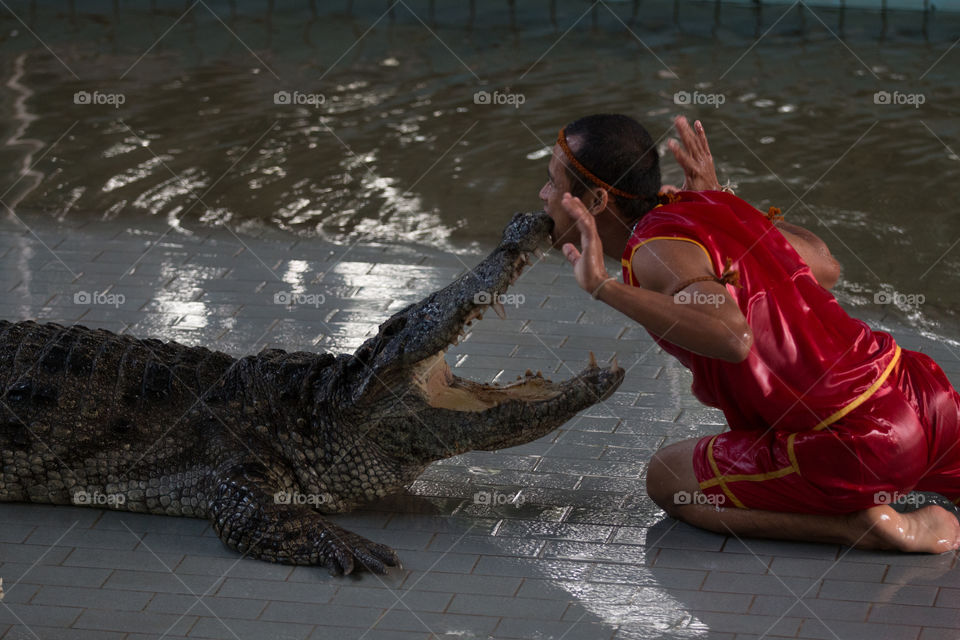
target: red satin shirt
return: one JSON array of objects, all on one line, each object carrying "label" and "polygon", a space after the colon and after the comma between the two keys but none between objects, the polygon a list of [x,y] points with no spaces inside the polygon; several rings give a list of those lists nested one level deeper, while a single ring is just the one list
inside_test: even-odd
[{"label": "red satin shirt", "polygon": [[704,404],[722,409],[731,429],[774,429],[797,432],[828,426],[869,398],[892,371],[901,351],[890,334],[872,330],[863,322],[848,315],[830,293],[819,285],[808,266],[766,216],[739,198],[723,192],[686,192],[679,192],[680,201],[658,207],[644,215],[637,224],[622,257],[624,282],[638,287],[630,265],[636,248],[654,239],[673,238],[694,243],[704,251],[719,279],[729,257],[732,261],[731,268],[739,272],[739,287],[727,283],[726,290],[736,301],[753,333],[754,340],[748,358],[736,364],[695,354],[651,333],[658,344],[693,372],[692,393]]}]

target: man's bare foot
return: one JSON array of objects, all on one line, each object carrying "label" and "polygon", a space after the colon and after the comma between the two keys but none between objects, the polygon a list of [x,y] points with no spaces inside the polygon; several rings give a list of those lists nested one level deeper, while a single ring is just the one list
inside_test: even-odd
[{"label": "man's bare foot", "polygon": [[939,506],[932,505],[907,513],[898,513],[887,505],[880,505],[851,515],[859,532],[854,534],[855,547],[867,549],[891,549],[908,552],[942,553],[960,548],[960,523],[955,516]]}]

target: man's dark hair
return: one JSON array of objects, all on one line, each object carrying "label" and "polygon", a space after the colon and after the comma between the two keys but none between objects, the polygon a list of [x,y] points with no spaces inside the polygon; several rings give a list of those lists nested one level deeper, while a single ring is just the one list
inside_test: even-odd
[{"label": "man's dark hair", "polygon": [[[610,196],[624,216],[630,220],[638,219],[658,204],[658,195],[661,185],[661,178],[658,152],[650,135],[642,125],[632,118],[618,114],[596,114],[580,118],[565,127],[565,135],[574,152],[575,159],[596,176],[608,184],[630,194],[640,196],[630,199],[610,192]],[[588,189],[598,186],[568,162],[567,172],[571,185],[570,191],[573,196],[582,197]]]}]

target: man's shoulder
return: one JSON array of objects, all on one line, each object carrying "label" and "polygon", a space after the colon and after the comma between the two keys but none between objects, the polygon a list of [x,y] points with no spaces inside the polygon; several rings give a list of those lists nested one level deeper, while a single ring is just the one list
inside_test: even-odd
[{"label": "man's shoulder", "polygon": [[690,235],[711,235],[717,232],[740,234],[736,229],[753,229],[749,233],[765,233],[770,222],[767,217],[748,203],[730,194],[722,192],[680,192],[680,200],[659,206],[646,213],[634,227],[634,238],[641,240],[658,236],[675,234]]}]

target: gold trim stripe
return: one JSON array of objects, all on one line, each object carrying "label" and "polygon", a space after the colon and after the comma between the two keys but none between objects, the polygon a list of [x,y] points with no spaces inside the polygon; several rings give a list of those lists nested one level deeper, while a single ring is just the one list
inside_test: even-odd
[{"label": "gold trim stripe", "polygon": [[631,251],[628,259],[621,258],[621,265],[628,268],[628,272],[630,275],[630,280],[629,284],[633,285],[637,284],[632,269],[632,260],[637,249],[649,242],[655,240],[675,240],[693,243],[701,248],[710,263],[712,269],[714,266],[713,261],[704,245],[697,241],[692,239],[678,236],[656,236],[643,240],[634,246]]},{"label": "gold trim stripe", "polygon": [[[714,442],[718,436],[713,436],[709,442],[707,454],[709,463],[714,477],[699,483],[701,489],[706,489],[719,485],[724,493],[737,507],[747,508],[733,493],[727,483],[746,481],[762,482],[767,480],[780,478],[794,473],[801,474],[794,447],[797,431],[789,435],[787,441],[787,452],[791,465],[774,471],[754,474],[744,474],[724,475],[720,473],[719,468],[714,456],[713,448]],[[900,358],[901,352],[899,345],[895,345],[894,355],[882,374],[871,386],[850,403],[827,418],[814,427],[812,431],[820,431],[848,414],[872,396],[887,379],[894,369]]]},{"label": "gold trim stripe", "polygon": [[873,395],[877,390],[887,379],[899,360],[901,353],[901,348],[895,343],[895,352],[889,364],[881,375],[872,385],[853,401],[824,420],[812,429],[815,431],[820,431],[843,417],[859,406]]},{"label": "gold trim stripe", "polygon": [[[739,508],[747,508],[732,492],[727,486],[723,476],[720,474],[718,466],[714,457],[713,446],[715,441],[718,436],[714,436],[710,441],[708,445],[708,460],[717,481],[725,495]],[[701,483],[701,488],[707,488]]]}]

